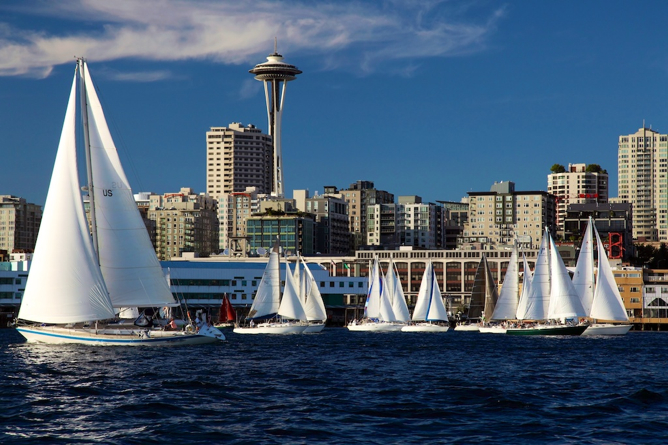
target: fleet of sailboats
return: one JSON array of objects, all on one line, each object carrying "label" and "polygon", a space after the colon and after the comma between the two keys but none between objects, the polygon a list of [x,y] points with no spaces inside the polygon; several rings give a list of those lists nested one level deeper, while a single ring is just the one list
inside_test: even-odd
[{"label": "fleet of sailboats", "polygon": [[308,328],[307,316],[299,296],[293,273],[287,264],[285,270],[285,287],[282,294],[280,287],[280,247],[277,239],[270,253],[269,258],[248,315],[249,326],[236,326],[232,332],[239,334],[297,334],[302,333]]},{"label": "fleet of sailboats", "polygon": [[[225,340],[222,332],[206,323],[198,327],[198,332],[172,331],[120,324],[116,314],[123,308],[179,306],[172,294],[133,198],[132,190],[124,172],[84,59],[78,59],[54,167],[30,272],[18,317],[17,329],[29,342],[90,344],[95,345],[151,345],[198,344]],[[76,140],[76,122],[77,82],[80,87],[87,171],[91,230],[87,221],[78,175]]]}]

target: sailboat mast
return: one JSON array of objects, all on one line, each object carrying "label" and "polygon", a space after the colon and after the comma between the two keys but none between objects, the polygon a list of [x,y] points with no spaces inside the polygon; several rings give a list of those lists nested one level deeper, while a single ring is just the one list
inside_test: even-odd
[{"label": "sailboat mast", "polygon": [[88,113],[85,77],[84,71],[86,66],[84,58],[78,58],[77,62],[80,73],[80,85],[81,107],[81,112],[83,123],[85,154],[87,170],[87,187],[89,199],[89,212],[91,223],[93,244],[96,256],[99,264],[99,252],[98,245],[96,217],[94,199],[94,191],[91,159],[90,138],[89,134]]}]

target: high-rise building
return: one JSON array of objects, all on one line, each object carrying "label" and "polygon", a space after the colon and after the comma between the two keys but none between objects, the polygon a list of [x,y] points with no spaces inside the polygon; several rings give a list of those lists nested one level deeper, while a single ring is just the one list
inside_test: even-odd
[{"label": "high-rise building", "polygon": [[217,201],[204,194],[197,194],[190,188],[181,188],[180,192],[161,195],[151,195],[148,213],[148,218],[156,222],[155,246],[157,255],[160,260],[168,260],[174,257],[181,257],[184,252],[192,252],[202,257],[218,252],[218,238]]},{"label": "high-rise building", "polygon": [[327,186],[323,195],[316,193],[311,197],[308,190],[293,190],[293,199],[298,210],[314,215],[316,224],[315,229],[315,251],[325,255],[344,255],[350,253],[350,237],[348,213],[348,204],[334,186]]},{"label": "high-rise building", "polygon": [[557,226],[562,235],[564,230],[564,221],[567,213],[567,209],[570,204],[604,204],[608,202],[608,175],[607,171],[583,164],[569,164],[567,169],[563,172],[559,173],[552,173],[547,176],[547,191],[555,196],[557,200]]},{"label": "high-rise building", "polygon": [[246,219],[259,211],[259,196],[255,187],[249,187],[243,192],[225,193],[220,196],[218,200],[218,217],[220,226],[219,235],[219,247],[222,252],[230,256],[246,256],[248,252],[246,229]]},{"label": "high-rise building", "polygon": [[409,246],[427,249],[438,249],[444,247],[444,218],[446,211],[443,206],[432,203],[423,203],[420,196],[399,196],[397,204],[377,204],[368,206],[367,225],[367,245],[381,245],[387,248],[397,248],[401,246]]},{"label": "high-rise building", "polygon": [[214,199],[218,199],[224,194],[245,191],[247,187],[255,187],[258,193],[270,193],[272,189],[273,148],[270,136],[265,134],[252,124],[245,126],[240,123],[232,123],[227,127],[213,127],[206,133],[207,145],[207,194]]},{"label": "high-rise building", "polygon": [[309,216],[300,216],[295,213],[284,213],[273,215],[268,214],[251,216],[246,221],[246,229],[250,251],[261,255],[265,252],[269,252],[278,236],[281,247],[286,254],[312,255],[316,253],[314,249],[314,237],[315,221]]},{"label": "high-rise building", "polygon": [[286,87],[288,82],[296,79],[296,75],[303,73],[295,66],[283,62],[283,56],[278,53],[275,44],[274,53],[267,56],[267,62],[259,64],[248,72],[254,74],[256,79],[264,83],[265,94],[268,116],[268,125],[273,144],[273,165],[271,194],[278,197],[284,197],[284,186],[281,138],[281,126]]},{"label": "high-rise building", "polygon": [[15,251],[32,252],[34,249],[42,216],[41,206],[35,204],[29,203],[23,198],[10,195],[0,195],[0,250],[4,250],[8,253]]},{"label": "high-rise building", "polygon": [[622,202],[632,203],[633,208],[633,237],[639,241],[668,241],[668,135],[660,133],[644,126],[633,134],[619,136],[618,149],[618,199]]},{"label": "high-rise building", "polygon": [[353,235],[353,245],[351,248],[355,250],[367,243],[367,208],[369,205],[382,204],[392,204],[394,201],[394,195],[389,192],[375,189],[373,181],[358,181],[350,185],[348,189],[342,190],[340,192],[348,203],[349,215],[350,231]]},{"label": "high-rise building", "polygon": [[489,192],[468,192],[469,198],[469,219],[465,226],[463,235],[458,239],[458,248],[464,244],[499,245],[511,245],[516,237],[522,247],[531,248],[536,248],[540,243],[544,228],[547,227],[554,234],[556,230],[556,212],[554,195],[541,191],[515,191],[515,186],[513,182],[502,182],[494,184]]}]

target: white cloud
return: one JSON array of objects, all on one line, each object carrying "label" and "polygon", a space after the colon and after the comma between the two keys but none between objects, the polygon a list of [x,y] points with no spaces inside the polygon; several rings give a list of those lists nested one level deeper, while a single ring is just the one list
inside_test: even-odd
[{"label": "white cloud", "polygon": [[[0,76],[25,75],[41,77],[48,76],[54,66],[69,62],[77,55],[98,61],[132,58],[157,61],[208,60],[229,64],[251,63],[272,50],[274,36],[278,38],[279,52],[294,55],[301,53],[321,60],[323,69],[344,68],[372,72],[377,69],[391,67],[394,71],[406,74],[416,65],[409,61],[427,57],[444,57],[483,50],[504,9],[483,11],[478,18],[456,1],[457,10],[448,2],[395,1],[385,2],[342,1],[329,3],[298,1],[269,1],[155,0],[117,1],[95,0],[61,0],[26,5],[14,4],[10,16],[39,17],[38,23],[45,23],[45,29],[29,29],[13,23],[0,22]],[[397,61],[406,64],[399,67],[393,66]]]}]

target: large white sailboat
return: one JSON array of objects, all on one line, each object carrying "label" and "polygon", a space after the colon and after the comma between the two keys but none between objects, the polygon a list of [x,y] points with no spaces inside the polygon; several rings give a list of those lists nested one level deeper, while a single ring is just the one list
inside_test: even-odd
[{"label": "large white sailboat", "polygon": [[[119,324],[116,314],[123,308],[179,306],[170,290],[133,198],[133,194],[121,164],[84,59],[78,59],[55,163],[30,272],[18,317],[17,329],[28,341],[58,344],[71,343],[97,345],[175,345],[208,343],[224,340],[222,332],[204,322],[197,332],[171,331]],[[88,183],[91,229],[87,221],[78,175],[76,141],[76,83],[80,84]]]},{"label": "large white sailboat", "polygon": [[449,328],[448,323],[448,316],[447,312],[434,271],[432,262],[430,260],[423,275],[415,307],[412,318],[413,323],[401,328],[402,332],[447,332]]},{"label": "large white sailboat", "polygon": [[[583,334],[588,336],[595,335],[625,335],[630,330],[632,326],[629,322],[628,316],[614,278],[614,275],[610,266],[607,255],[599,234],[590,217],[590,226],[593,226],[596,238],[598,252],[598,270],[596,274],[596,282],[592,300],[591,309],[588,315],[594,322],[587,328]],[[604,320],[607,322],[601,323],[596,320]]]},{"label": "large white sailboat", "polygon": [[249,326],[239,326],[234,328],[233,332],[239,334],[296,334],[303,333],[308,326],[306,314],[299,297],[294,277],[286,263],[285,286],[282,296],[280,290],[280,267],[279,244],[277,240],[270,253],[268,262],[258,287],[254,300],[247,317],[250,321]]},{"label": "large white sailboat", "polygon": [[584,316],[584,311],[566,268],[547,228],[546,227],[541,243],[531,284],[531,290],[525,301],[519,301],[517,320],[530,320],[535,323],[529,326],[523,325],[519,327],[507,329],[506,334],[515,335],[581,335],[587,327],[583,325],[575,325],[572,321]]},{"label": "large white sailboat", "polygon": [[403,325],[395,323],[396,319],[392,307],[386,287],[385,280],[379,264],[377,256],[374,259],[370,268],[369,285],[365,307],[364,318],[358,321],[354,320],[346,326],[348,330],[357,332],[362,331],[386,332],[389,331],[400,331]]}]

